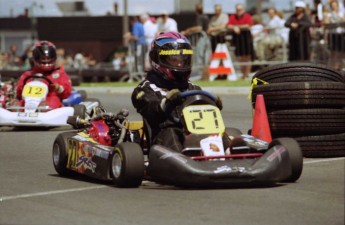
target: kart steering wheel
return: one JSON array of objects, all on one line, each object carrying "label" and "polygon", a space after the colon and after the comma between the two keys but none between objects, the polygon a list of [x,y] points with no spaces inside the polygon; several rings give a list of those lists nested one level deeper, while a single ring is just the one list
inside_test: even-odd
[{"label": "kart steering wheel", "polygon": [[[207,97],[213,101],[215,102],[217,98],[212,94],[206,91],[200,90],[189,90],[191,91],[186,91],[182,92],[179,94],[181,98],[185,98],[196,95],[201,95]],[[172,115],[172,110],[175,108],[168,102],[167,102],[164,113],[168,118],[170,120],[173,122],[178,123],[180,122],[180,118],[178,118]]]},{"label": "kart steering wheel", "polygon": [[47,81],[49,85],[53,84],[53,82],[45,76],[42,74],[41,74],[37,73],[39,74],[34,74],[26,77],[23,82],[23,88],[24,86],[27,82],[29,79],[34,78],[42,79]]}]

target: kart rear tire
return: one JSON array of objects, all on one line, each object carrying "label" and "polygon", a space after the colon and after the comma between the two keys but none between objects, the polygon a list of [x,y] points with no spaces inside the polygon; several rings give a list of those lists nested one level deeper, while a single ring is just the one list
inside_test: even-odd
[{"label": "kart rear tire", "polygon": [[85,100],[87,97],[87,92],[84,90],[79,90],[77,91],[81,96],[82,100]]},{"label": "kart rear tire", "polygon": [[77,104],[79,105],[75,105],[73,106],[74,110],[74,116],[77,116],[82,119],[85,119],[86,115],[86,106],[81,104]]},{"label": "kart rear tire", "polygon": [[279,138],[275,139],[270,143],[269,148],[270,148],[276,145],[281,145],[285,147],[288,151],[292,170],[291,172],[291,176],[281,182],[283,182],[292,183],[296,181],[300,178],[303,168],[303,155],[300,147],[297,141],[292,138]]},{"label": "kart rear tire", "polygon": [[67,169],[68,153],[68,147],[67,138],[74,136],[76,134],[73,132],[69,132],[67,133],[62,133],[57,136],[55,140],[53,145],[52,154],[53,164],[56,171],[60,176],[64,176],[65,177],[73,175],[75,173],[72,171]]},{"label": "kart rear tire", "polygon": [[112,179],[115,186],[123,188],[136,188],[140,186],[144,177],[144,172],[145,168],[144,163],[144,156],[141,148],[138,144],[129,142],[125,142],[119,144],[115,146],[114,152],[111,158],[110,169],[110,174]]}]

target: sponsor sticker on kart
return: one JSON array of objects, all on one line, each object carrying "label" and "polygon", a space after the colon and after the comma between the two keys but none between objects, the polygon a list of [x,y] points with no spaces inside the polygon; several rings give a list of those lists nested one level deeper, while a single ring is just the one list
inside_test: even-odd
[{"label": "sponsor sticker on kart", "polygon": [[225,155],[222,138],[220,135],[215,135],[217,136],[212,136],[205,138],[200,141],[200,143],[204,156],[223,156]]},{"label": "sponsor sticker on kart", "polygon": [[44,97],[45,94],[47,90],[45,86],[36,86],[26,85],[23,90],[22,95],[25,97],[35,97],[40,98]]},{"label": "sponsor sticker on kart", "polygon": [[184,108],[183,111],[184,119],[186,123],[188,131],[195,134],[222,134],[225,129],[224,123],[220,111],[216,106],[208,105],[192,105]]},{"label": "sponsor sticker on kart", "polygon": [[17,116],[22,118],[27,117],[34,118],[39,116],[39,113],[35,112],[32,113],[18,112]]}]

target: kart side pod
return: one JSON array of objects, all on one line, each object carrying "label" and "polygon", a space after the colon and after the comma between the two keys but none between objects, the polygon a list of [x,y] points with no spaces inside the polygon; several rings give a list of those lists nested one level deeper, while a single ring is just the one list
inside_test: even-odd
[{"label": "kart side pod", "polygon": [[234,159],[218,160],[196,161],[180,153],[174,152],[162,146],[156,145],[150,149],[150,163],[148,169],[148,174],[157,182],[172,185],[186,187],[198,187],[221,186],[256,184],[272,184],[286,180],[291,176],[292,172],[291,164],[288,151],[283,145],[276,145],[272,147],[259,158]]}]

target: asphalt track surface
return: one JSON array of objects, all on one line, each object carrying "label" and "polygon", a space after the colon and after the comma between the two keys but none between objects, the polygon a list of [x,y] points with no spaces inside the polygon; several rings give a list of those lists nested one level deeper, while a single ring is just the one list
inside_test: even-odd
[{"label": "asphalt track surface", "polygon": [[[53,142],[57,134],[63,131],[62,129],[46,130],[33,129],[29,130],[14,130],[10,128],[0,128],[0,225],[35,225],[66,224],[76,225],[95,224],[118,224],[122,225],[145,224],[184,225],[193,224],[278,225],[344,225],[344,158],[310,158],[304,159],[304,169],[301,177],[296,183],[279,185],[272,187],[266,187],[218,189],[181,189],[169,186],[163,186],[155,183],[144,181],[141,187],[136,189],[121,189],[113,187],[110,182],[101,182],[83,177],[67,178],[59,177],[53,168],[51,153]],[[250,128],[252,121],[252,113],[246,92],[227,91],[220,93],[223,98],[224,105],[223,114],[226,125],[238,128],[245,132]],[[90,90],[89,97],[98,97],[109,111],[116,112],[122,108],[128,108],[130,112],[130,119],[136,120],[140,119],[131,105],[129,94],[124,91],[98,91]]]}]

